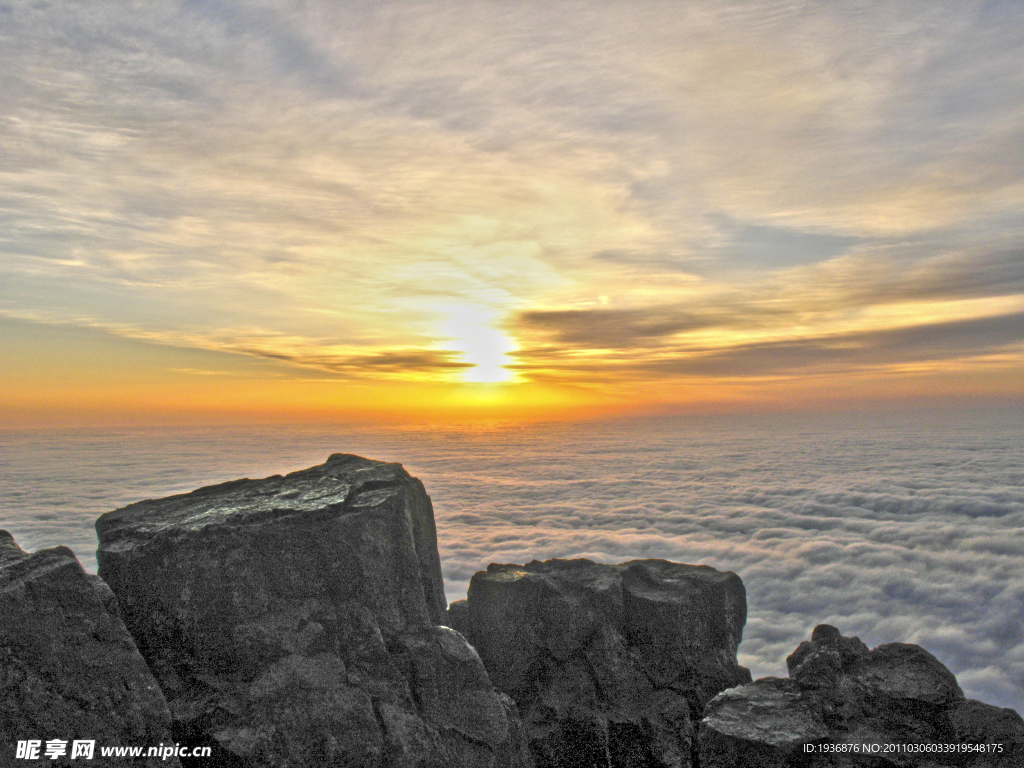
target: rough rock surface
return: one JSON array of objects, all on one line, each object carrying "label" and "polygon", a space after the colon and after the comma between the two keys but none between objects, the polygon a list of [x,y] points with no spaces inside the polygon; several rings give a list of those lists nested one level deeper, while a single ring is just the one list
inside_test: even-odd
[{"label": "rough rock surface", "polygon": [[[787,660],[789,679],[767,678],[721,693],[709,703],[697,734],[700,768],[854,768],[970,766],[980,768],[1021,768],[1024,764],[1024,722],[1016,712],[965,699],[952,673],[927,651],[916,645],[892,643],[869,650],[857,637],[843,637],[835,627],[820,624]],[[966,744],[986,745],[983,751],[964,751]]]},{"label": "rough rock surface", "polygon": [[735,661],[746,617],[745,589],[736,574],[719,572],[709,567],[684,565],[658,560],[641,560],[611,566],[584,560],[553,560],[522,565],[492,565],[472,578],[467,601],[451,605],[448,622],[468,637],[477,649],[495,685],[518,703],[538,768],[651,768],[691,766],[693,729],[706,702],[723,689],[750,681],[749,672]]},{"label": "rough rock surface", "polygon": [[[39,762],[14,758],[17,740],[64,741],[68,760],[73,740],[94,740],[96,760],[101,746],[155,746],[172,743],[168,705],[121,619],[113,593],[99,577],[86,574],[70,549],[62,546],[29,554],[22,551],[7,531],[0,531],[0,744],[0,765],[52,765],[41,750]],[[135,765],[178,766],[178,759],[143,758]]]},{"label": "rough rock surface", "polygon": [[336,453],[324,464],[285,476],[231,482],[170,498],[140,502],[99,518],[99,571],[120,600],[125,620],[170,702],[175,735],[181,743],[212,745],[217,766],[424,768],[514,768],[530,764],[513,704],[494,690],[475,651],[460,634],[440,625],[445,606],[431,503],[421,484],[399,466]]}]

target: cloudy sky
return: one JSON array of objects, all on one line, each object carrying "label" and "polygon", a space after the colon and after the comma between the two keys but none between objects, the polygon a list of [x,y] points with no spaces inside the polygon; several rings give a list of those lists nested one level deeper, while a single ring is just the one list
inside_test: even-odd
[{"label": "cloudy sky", "polygon": [[232,0],[137,2],[0,1],[0,416],[11,423],[121,418],[410,415],[479,410],[521,413],[774,407],[946,398],[964,401],[1021,398],[1024,369],[1024,6],[1014,0],[935,2],[615,2]]}]

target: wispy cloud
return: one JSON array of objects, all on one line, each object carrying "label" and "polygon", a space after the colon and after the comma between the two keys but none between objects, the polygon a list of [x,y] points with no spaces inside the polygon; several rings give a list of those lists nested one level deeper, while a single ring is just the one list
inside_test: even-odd
[{"label": "wispy cloud", "polygon": [[[336,374],[343,378],[406,378],[412,376],[423,378],[444,378],[444,374],[469,368],[471,364],[457,359],[458,355],[453,351],[441,349],[402,348],[381,349],[377,344],[369,347],[374,351],[367,353],[365,348],[324,339],[290,336],[254,328],[212,329],[203,334],[175,331],[149,329],[121,324],[112,324],[81,316],[69,319],[28,312],[11,311],[0,308],[0,316],[52,326],[96,330],[118,337],[169,346],[241,355],[286,363]],[[195,373],[201,370],[189,368],[184,370]]]},{"label": "wispy cloud", "polygon": [[[922,362],[968,361],[1006,352],[1011,356],[1009,363],[1024,361],[1024,312],[987,318],[964,320],[903,328],[711,347],[663,345],[645,353],[642,348],[653,327],[634,329],[632,341],[628,329],[617,327],[610,339],[603,335],[594,345],[631,350],[631,354],[590,357],[550,348],[525,349],[518,354],[523,366],[546,370],[554,366],[577,373],[598,374],[604,369],[619,377],[637,378],[642,376],[680,374],[722,377],[785,375],[807,372],[842,373],[865,368],[905,366]],[[601,324],[589,323],[584,316],[581,325],[589,330]]]},{"label": "wispy cloud", "polygon": [[[559,363],[589,350],[637,348],[636,375],[649,371],[649,354],[673,356],[681,336],[715,332],[742,357],[765,329],[795,342],[857,331],[834,327],[839,313],[882,313],[895,304],[1023,296],[1024,140],[1021,10],[1011,4],[972,2],[951,6],[700,2],[611,2],[592,7],[554,3],[308,3],[203,1],[134,6],[111,2],[5,5],[0,33],[5,98],[0,113],[0,307],[73,321],[80,317],[207,345],[226,328],[260,328],[265,342],[236,350],[364,375],[459,371],[445,328],[453,306],[476,307],[517,337],[523,377],[567,379],[576,368]],[[620,376],[627,361],[608,359],[607,375]],[[601,360],[591,355],[588,370],[600,379]],[[335,355],[337,346],[359,347],[363,354]],[[287,340],[305,339],[298,355]]]}]

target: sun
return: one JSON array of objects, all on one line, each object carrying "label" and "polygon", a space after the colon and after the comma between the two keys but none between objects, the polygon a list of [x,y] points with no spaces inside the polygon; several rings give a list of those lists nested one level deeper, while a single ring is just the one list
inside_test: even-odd
[{"label": "sun", "polygon": [[453,309],[443,327],[444,332],[450,339],[446,346],[462,355],[463,361],[473,366],[462,373],[462,381],[472,383],[503,383],[512,381],[514,374],[506,367],[510,362],[507,354],[515,349],[515,345],[504,333],[493,326],[494,313],[478,307],[465,306]]}]

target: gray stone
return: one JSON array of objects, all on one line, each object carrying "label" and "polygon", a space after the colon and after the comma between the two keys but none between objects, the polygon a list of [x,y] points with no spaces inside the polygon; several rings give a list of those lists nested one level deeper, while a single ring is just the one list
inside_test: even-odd
[{"label": "gray stone", "polygon": [[468,600],[465,599],[452,602],[448,605],[445,624],[464,635],[466,635],[469,627],[469,615]]},{"label": "gray stone", "polygon": [[494,685],[517,701],[537,764],[542,768],[643,768],[691,766],[694,717],[714,695],[725,688],[750,681],[749,673],[735,662],[746,614],[745,590],[738,576],[708,568],[645,559],[611,566],[584,560],[554,560],[523,565],[492,565],[472,578],[467,603],[450,606],[449,622],[460,629],[478,649]]},{"label": "gray stone", "polygon": [[458,633],[443,627],[445,604],[431,503],[421,484],[398,466],[347,455],[332,455],[325,464],[282,477],[236,481],[161,500],[144,501],[105,515],[97,521],[99,571],[120,599],[126,622],[168,697],[178,741],[213,745],[219,764],[284,768],[317,765],[471,768],[527,765],[514,757],[523,745],[510,742],[520,732],[504,699],[492,687],[477,654]]},{"label": "gray stone", "polygon": [[964,697],[953,674],[931,654],[919,646],[900,643],[890,643],[878,647],[858,659],[850,671],[855,680],[880,699],[892,703],[908,701],[944,706]]},{"label": "gray stone", "polygon": [[[1024,719],[1013,709],[997,707],[974,700],[966,699],[955,703],[950,712],[950,718],[957,743],[966,744],[985,745],[985,751],[976,753],[970,765],[980,768],[1019,768],[1024,765]],[[994,745],[999,745],[998,752]]]},{"label": "gray stone", "polygon": [[[836,628],[823,624],[787,660],[790,679],[766,678],[723,692],[709,703],[697,735],[700,768],[789,768],[879,768],[886,765],[908,768],[1007,768],[1024,766],[1024,723],[1015,712],[965,700],[953,674],[930,653],[916,645],[891,643],[870,650],[857,638],[843,637]],[[981,751],[948,750],[945,745],[987,744]],[[886,751],[893,744],[913,746],[914,751]]]},{"label": "gray stone", "polygon": [[[100,577],[86,574],[70,549],[62,546],[29,554],[22,551],[7,531],[0,531],[0,732],[3,736],[1,764],[52,765],[54,761],[44,759],[37,762],[14,759],[15,742],[22,740],[64,740],[69,754],[74,740],[94,740],[96,760],[101,747],[132,746],[154,747],[172,744],[168,704],[122,620],[113,593]],[[135,762],[140,766],[179,766],[177,758],[141,758]]]},{"label": "gray stone", "polygon": [[700,768],[780,768],[797,764],[804,757],[803,748],[805,744],[813,744],[825,741],[829,733],[814,702],[803,696],[800,687],[792,680],[776,678],[762,678],[751,684],[726,690],[713,699],[706,708],[699,733]]}]

